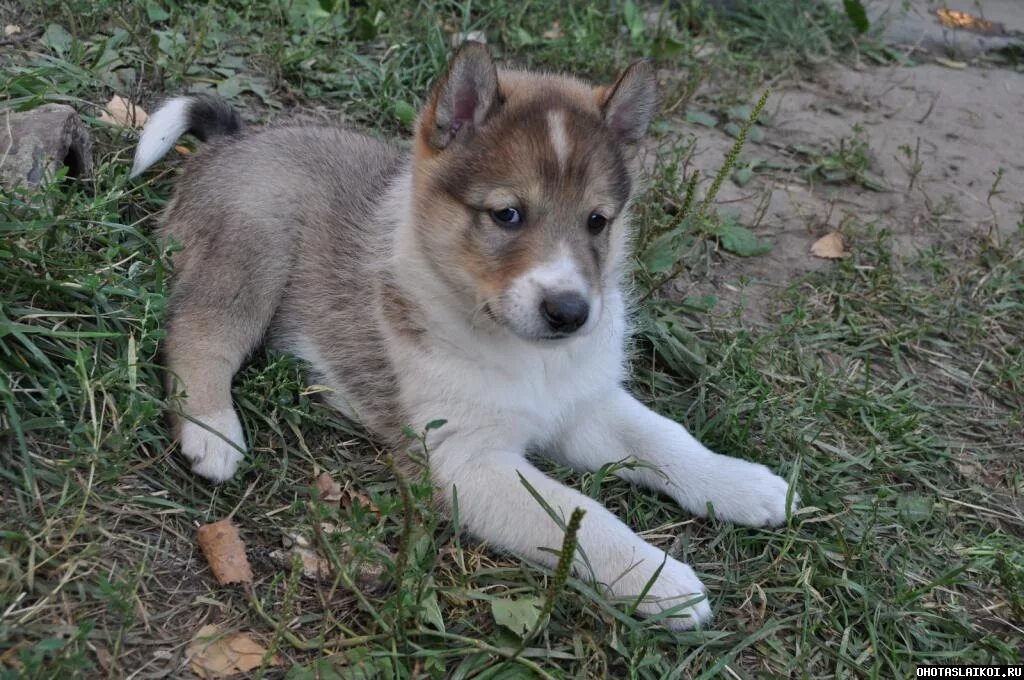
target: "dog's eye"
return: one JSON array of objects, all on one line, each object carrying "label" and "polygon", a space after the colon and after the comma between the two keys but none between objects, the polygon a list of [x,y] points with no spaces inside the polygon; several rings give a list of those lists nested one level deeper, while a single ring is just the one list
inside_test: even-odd
[{"label": "dog's eye", "polygon": [[523,218],[522,213],[517,209],[510,207],[500,209],[491,210],[490,214],[492,218],[499,226],[507,228],[514,228],[518,227],[522,224]]},{"label": "dog's eye", "polygon": [[599,235],[607,225],[608,220],[605,216],[595,212],[590,215],[587,222],[588,231],[593,235]]}]

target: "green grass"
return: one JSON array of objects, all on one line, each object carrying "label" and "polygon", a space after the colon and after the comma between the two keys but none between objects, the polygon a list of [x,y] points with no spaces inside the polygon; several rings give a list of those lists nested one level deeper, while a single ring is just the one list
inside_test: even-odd
[{"label": "green grass", "polygon": [[[694,565],[711,590],[716,616],[712,630],[676,635],[629,616],[571,578],[537,634],[524,641],[495,622],[492,602],[547,597],[551,573],[489,551],[465,537],[433,506],[425,479],[397,477],[365,433],[324,407],[289,356],[261,355],[239,374],[234,391],[253,449],[239,478],[219,488],[201,483],[181,462],[165,429],[158,354],[169,261],[150,231],[172,185],[172,170],[140,185],[126,180],[134,134],[98,123],[98,105],[115,92],[150,102],[185,90],[216,89],[257,120],[283,110],[319,108],[381,134],[401,133],[446,56],[451,31],[484,30],[496,51],[522,63],[607,78],[632,58],[653,53],[666,70],[666,109],[690,95],[696,78],[714,79],[723,106],[756,101],[766,79],[822,58],[854,56],[859,40],[835,13],[787,10],[741,16],[709,16],[683,3],[649,26],[631,4],[614,13],[587,3],[323,3],[166,3],[50,2],[19,8],[13,21],[47,36],[0,55],[0,87],[12,108],[27,109],[46,101],[72,102],[87,118],[96,140],[96,176],[88,182],[58,182],[39,192],[3,193],[0,213],[0,678],[187,675],[183,649],[204,623],[252,633],[286,662],[264,676],[297,678],[746,677],[907,677],[922,662],[1018,662],[1022,648],[1024,557],[1020,447],[1024,401],[1024,256],[1020,237],[998,246],[979,242],[902,261],[892,255],[886,224],[847,227],[855,255],[829,271],[793,282],[778,301],[777,323],[752,332],[710,309],[709,300],[647,299],[639,313],[635,387],[658,410],[681,420],[714,449],[764,462],[795,479],[805,504],[787,527],[759,531],[693,517],[604,473],[580,476],[550,465],[548,471],[598,497],[651,541]],[[216,586],[195,545],[195,527],[235,513],[258,578],[252,589]],[[663,151],[638,211],[643,235],[637,251],[678,225],[683,162],[692,149],[663,135]],[[303,533],[331,563],[333,577],[317,584],[269,559],[285,535]],[[318,469],[368,496],[378,511],[357,503],[339,509],[314,499],[310,486]],[[708,235],[695,228],[679,235],[684,262],[708,266]],[[637,262],[638,288],[659,279]],[[698,54],[709,43],[720,48],[710,60]],[[560,37],[544,38],[558,20]]]}]

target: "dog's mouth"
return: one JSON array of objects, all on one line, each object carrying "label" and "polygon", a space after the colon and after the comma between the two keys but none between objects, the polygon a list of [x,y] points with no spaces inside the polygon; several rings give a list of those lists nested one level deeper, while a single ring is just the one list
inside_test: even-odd
[{"label": "dog's mouth", "polygon": [[497,326],[505,329],[524,340],[541,344],[553,344],[583,335],[583,333],[579,332],[562,333],[558,332],[536,333],[530,333],[524,332],[518,329],[515,324],[506,319],[493,308],[490,303],[483,304],[483,310],[487,318]]}]

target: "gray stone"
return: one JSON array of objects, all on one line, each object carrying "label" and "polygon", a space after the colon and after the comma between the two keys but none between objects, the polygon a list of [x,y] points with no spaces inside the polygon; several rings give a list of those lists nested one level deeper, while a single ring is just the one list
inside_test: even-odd
[{"label": "gray stone", "polygon": [[[872,25],[880,27],[881,39],[888,44],[914,48],[932,53],[960,58],[972,58],[987,53],[1013,48],[1024,49],[1024,3],[1019,0],[947,0],[939,5],[928,0],[862,0]],[[943,25],[935,12],[939,7],[960,11],[993,22],[992,30],[987,32],[953,28]],[[842,0],[827,0],[840,11],[844,11]]]},{"label": "gray stone", "polygon": [[91,137],[73,107],[59,104],[46,104],[25,112],[0,111],[0,184],[9,188],[18,185],[38,186],[45,178],[52,177],[63,166],[68,166],[68,175],[84,179],[89,178],[93,170]]}]

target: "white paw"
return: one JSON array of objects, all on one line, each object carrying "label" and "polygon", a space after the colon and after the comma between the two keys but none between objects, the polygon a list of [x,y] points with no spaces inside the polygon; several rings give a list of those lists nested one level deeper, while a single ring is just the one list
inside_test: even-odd
[{"label": "white paw", "polygon": [[[709,495],[716,516],[724,520],[755,527],[780,525],[786,521],[787,512],[788,482],[762,465],[723,456],[715,475],[714,488]],[[794,510],[800,499],[795,492],[792,499]]]},{"label": "white paw", "polygon": [[209,416],[195,418],[205,424],[209,429],[191,421],[185,421],[182,427],[180,440],[182,453],[192,464],[193,472],[215,483],[227,481],[233,476],[242,459],[245,445],[241,424],[234,410],[228,409]]},{"label": "white paw", "polygon": [[[704,586],[691,567],[668,556],[658,577],[636,609],[640,615],[653,616],[686,603],[691,604],[660,621],[665,627],[675,630],[687,630],[701,627],[711,621],[712,612]],[[641,563],[612,588],[618,594],[635,600],[643,590],[661,562],[651,565]]]}]

